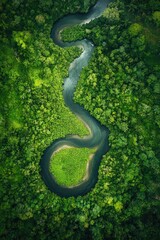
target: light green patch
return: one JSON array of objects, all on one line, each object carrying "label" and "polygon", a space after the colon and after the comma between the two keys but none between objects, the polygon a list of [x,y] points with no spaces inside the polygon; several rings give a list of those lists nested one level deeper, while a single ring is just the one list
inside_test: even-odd
[{"label": "light green patch", "polygon": [[31,35],[29,31],[13,31],[12,38],[13,36],[13,40],[17,43],[17,45],[23,49],[26,49],[29,44],[31,40]]},{"label": "light green patch", "polygon": [[142,27],[139,23],[133,23],[135,24],[131,24],[128,30],[129,34],[134,37],[135,36],[136,36],[140,33],[141,33],[143,28]]},{"label": "light green patch", "polygon": [[155,11],[152,16],[154,21],[156,22],[154,23],[158,25],[156,26],[160,26],[160,11]]},{"label": "light green patch", "polygon": [[62,185],[69,186],[75,185],[79,184],[82,180],[86,173],[86,171],[87,163],[89,159],[91,154],[93,154],[94,150],[93,149],[83,148],[65,148],[67,149],[62,149],[59,151],[52,157],[50,165],[50,170],[51,172],[54,176],[57,182]]},{"label": "light green patch", "polygon": [[40,79],[34,79],[34,86],[37,87],[41,87],[41,86],[43,83],[44,82]]},{"label": "light green patch", "polygon": [[12,121],[11,124],[12,127],[16,129],[18,129],[22,127],[22,124],[21,123],[16,121]]},{"label": "light green patch", "polygon": [[12,89],[9,94],[7,99],[8,111],[8,121],[9,127],[17,129],[21,128],[23,124],[22,123],[22,115],[21,117],[22,110],[20,102],[18,96],[17,92],[13,89]]},{"label": "light green patch", "polygon": [[123,206],[122,202],[119,201],[114,204],[115,209],[117,212],[121,212],[123,208]]},{"label": "light green patch", "polygon": [[34,87],[41,87],[44,82],[40,75],[41,75],[41,69],[35,68],[31,68],[29,71],[29,77],[33,83]]},{"label": "light green patch", "polygon": [[103,14],[104,17],[110,20],[119,21],[120,19],[119,11],[117,7],[113,8],[106,8],[106,9]]}]

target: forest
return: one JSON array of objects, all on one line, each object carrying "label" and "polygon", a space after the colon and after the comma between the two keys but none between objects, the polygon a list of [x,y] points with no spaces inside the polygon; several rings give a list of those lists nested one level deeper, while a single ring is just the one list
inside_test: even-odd
[{"label": "forest", "polygon": [[[1,44],[0,53],[1,66],[0,85],[1,92],[0,97],[0,210],[0,240],[30,240],[34,239],[43,240],[66,240],[160,240],[160,234],[159,226],[160,218],[160,76],[160,0],[113,0],[102,16],[82,26],[78,25],[65,29],[62,33],[62,41],[74,41],[86,38],[93,42],[95,49],[88,66],[83,69],[74,96],[74,101],[82,106],[103,125],[110,129],[109,140],[110,149],[103,157],[100,164],[96,186],[87,195],[75,197],[63,198],[53,193],[46,187],[40,174],[40,161],[44,151],[54,140],[73,134],[77,134],[82,137],[88,134],[88,130],[84,125],[65,105],[62,92],[64,78],[68,76],[68,70],[71,62],[80,55],[81,51],[78,47],[61,48],[54,44],[50,36],[53,24],[59,19],[67,14],[80,12],[85,13],[95,4],[97,0],[11,0],[1,0],[0,5],[1,22],[0,20],[0,40]],[[61,151],[61,155],[78,164],[81,156],[84,160],[78,168],[83,168],[90,153],[88,149],[75,153],[72,148]],[[68,184],[72,184],[71,179],[63,178],[59,180]],[[55,166],[61,160],[57,155]],[[55,169],[51,164],[51,172]],[[77,181],[76,176],[72,181]]]}]

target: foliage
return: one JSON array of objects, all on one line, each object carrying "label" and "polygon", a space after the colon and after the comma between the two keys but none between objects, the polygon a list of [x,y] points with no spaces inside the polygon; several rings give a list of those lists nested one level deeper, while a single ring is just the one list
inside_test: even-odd
[{"label": "foliage", "polygon": [[[78,134],[82,136],[88,133],[87,129],[69,111],[64,104],[62,93],[63,89],[63,79],[67,76],[69,65],[81,52],[76,48],[62,49],[54,45],[49,37],[52,25],[61,16],[79,11],[86,12],[95,1],[47,0],[30,0],[26,1],[22,0],[7,1],[3,0],[0,4],[1,18],[1,43],[0,58],[1,62],[0,129],[0,141],[1,145],[0,158],[0,196],[1,200],[0,213],[0,236],[1,240],[24,239],[59,239],[80,240],[84,239],[141,240],[160,239],[159,227],[160,217],[159,158],[160,154],[158,144],[160,140],[159,130],[160,122],[159,92],[160,66],[158,61],[159,53],[159,29],[153,22],[153,13],[160,10],[159,0],[140,1],[136,0],[116,1],[109,6],[119,12],[119,20],[115,21],[104,17],[95,20],[85,26],[75,27],[71,35],[64,32],[64,37],[70,41],[79,38],[89,38],[95,45],[95,50],[89,65],[83,69],[74,98],[102,123],[110,129],[109,141],[110,149],[101,162],[98,181],[94,189],[85,196],[76,198],[61,198],[49,191],[41,178],[39,163],[44,150],[55,140],[68,134]],[[129,27],[136,23],[142,26],[142,31],[137,34],[128,35]]]},{"label": "foliage", "polygon": [[45,23],[45,19],[43,15],[38,15],[35,17],[35,21],[36,20],[39,25],[40,23],[40,25]]},{"label": "foliage", "polygon": [[55,154],[51,160],[50,167],[51,171],[53,174],[57,182],[62,185],[69,186],[76,185],[80,183],[84,177],[86,173],[86,170],[87,162],[90,156],[93,152],[94,151],[86,148],[66,148],[61,150],[56,153]]},{"label": "foliage", "polygon": [[104,17],[108,19],[114,21],[112,20],[116,21],[119,21],[120,19],[120,18],[119,14],[120,16],[118,8],[106,8],[106,9],[103,14]]},{"label": "foliage", "polygon": [[155,11],[153,14],[153,19],[157,25],[158,26],[160,26],[160,11]]},{"label": "foliage", "polygon": [[142,26],[140,24],[136,23],[135,23],[131,25],[128,30],[130,35],[133,36],[137,36],[142,30]]}]

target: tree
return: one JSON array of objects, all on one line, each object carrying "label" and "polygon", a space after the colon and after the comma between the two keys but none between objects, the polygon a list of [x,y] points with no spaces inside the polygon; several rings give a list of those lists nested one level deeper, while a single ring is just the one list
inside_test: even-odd
[{"label": "tree", "polygon": [[160,26],[160,11],[155,11],[152,16],[154,21],[157,26]]},{"label": "tree", "polygon": [[136,23],[135,23],[131,25],[130,26],[128,30],[128,31],[130,35],[130,36],[134,37],[138,35],[139,35],[139,32],[140,34],[142,30],[142,26],[140,24]]}]

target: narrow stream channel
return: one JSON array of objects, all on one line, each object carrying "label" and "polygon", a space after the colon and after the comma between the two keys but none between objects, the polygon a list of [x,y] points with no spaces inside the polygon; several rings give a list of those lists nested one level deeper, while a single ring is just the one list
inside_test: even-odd
[{"label": "narrow stream channel", "polygon": [[[69,42],[63,42],[60,37],[60,33],[64,28],[72,26],[76,24],[83,24],[87,23],[96,18],[100,17],[107,6],[111,0],[99,0],[95,6],[90,9],[88,13],[84,14],[80,14],[68,15],[62,18],[55,23],[52,29],[51,34],[51,38],[53,39],[54,43],[63,48],[65,47],[76,46],[83,48],[82,54],[72,62],[69,68],[69,77],[64,80],[64,87],[63,94],[65,103],[68,108],[79,118],[86,124],[90,131],[90,135],[83,138],[74,135],[59,139],[53,142],[45,151],[40,162],[41,171],[41,175],[47,187],[53,192],[62,197],[68,197],[75,196],[84,195],[90,191],[95,185],[98,179],[98,171],[101,160],[104,154],[108,151],[109,147],[108,139],[109,131],[105,126],[103,126],[93,117],[81,106],[73,101],[73,97],[75,89],[83,67],[87,66],[92,54],[94,50],[93,44],[89,41],[85,39],[81,41]],[[78,148],[92,148],[96,147],[97,149],[94,155],[88,164],[86,172],[86,178],[81,181],[78,185],[70,187],[66,187],[58,184],[53,176],[49,170],[50,161],[55,151],[65,145],[70,146]]]}]

